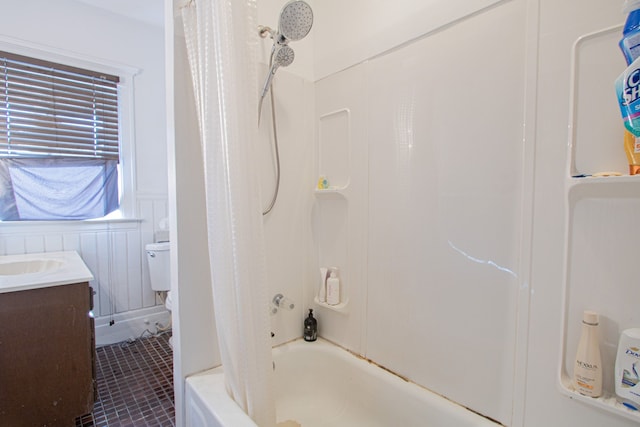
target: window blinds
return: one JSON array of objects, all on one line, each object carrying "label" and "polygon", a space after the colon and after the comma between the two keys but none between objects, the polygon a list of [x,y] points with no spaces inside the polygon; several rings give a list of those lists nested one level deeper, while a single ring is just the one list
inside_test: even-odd
[{"label": "window blinds", "polygon": [[98,158],[118,161],[119,155],[117,86],[120,78],[113,76],[0,51],[0,158],[66,157],[83,158]]}]

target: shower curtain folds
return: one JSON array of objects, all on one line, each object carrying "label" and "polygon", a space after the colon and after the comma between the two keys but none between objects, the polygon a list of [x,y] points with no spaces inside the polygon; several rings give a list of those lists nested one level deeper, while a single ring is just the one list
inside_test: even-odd
[{"label": "shower curtain folds", "polygon": [[221,356],[228,393],[260,427],[275,426],[275,404],[273,400],[272,365],[265,259],[259,184],[252,145],[259,139],[255,119],[257,112],[257,63],[256,0],[193,0],[182,9],[185,36],[195,95],[204,165],[209,250],[215,314]]}]

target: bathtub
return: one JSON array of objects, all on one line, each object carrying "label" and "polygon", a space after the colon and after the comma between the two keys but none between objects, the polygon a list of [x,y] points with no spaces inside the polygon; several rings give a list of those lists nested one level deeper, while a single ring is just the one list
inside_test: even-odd
[{"label": "bathtub", "polygon": [[[309,343],[300,339],[275,348],[273,352],[275,367],[275,395],[278,426],[286,427],[301,426],[305,427],[326,426],[344,427],[365,426],[369,427],[410,426],[441,427],[496,427],[500,425],[440,396],[405,380],[324,340]],[[217,368],[187,378],[186,395],[187,427],[256,427],[255,423],[230,399],[225,390],[222,368]]]}]

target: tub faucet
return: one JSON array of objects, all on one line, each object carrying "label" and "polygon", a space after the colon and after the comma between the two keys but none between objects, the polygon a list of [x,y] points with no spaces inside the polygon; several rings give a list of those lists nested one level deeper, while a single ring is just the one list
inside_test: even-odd
[{"label": "tub faucet", "polygon": [[278,293],[272,298],[272,302],[273,306],[271,310],[271,315],[276,314],[279,308],[282,308],[288,310],[293,310],[295,306],[294,302],[280,293]]}]

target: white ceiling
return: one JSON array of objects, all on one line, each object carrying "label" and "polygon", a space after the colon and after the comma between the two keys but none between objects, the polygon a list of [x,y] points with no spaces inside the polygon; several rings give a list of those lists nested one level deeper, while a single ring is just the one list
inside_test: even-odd
[{"label": "white ceiling", "polygon": [[75,0],[85,4],[111,12],[126,16],[133,19],[157,26],[164,26],[164,0]]}]

